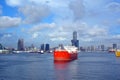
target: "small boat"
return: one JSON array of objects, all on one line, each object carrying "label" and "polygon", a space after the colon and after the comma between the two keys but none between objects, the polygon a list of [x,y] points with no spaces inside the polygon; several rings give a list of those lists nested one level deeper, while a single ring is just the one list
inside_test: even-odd
[{"label": "small boat", "polygon": [[117,50],[115,49],[110,49],[108,51],[111,53],[113,53]]},{"label": "small boat", "polygon": [[19,51],[15,50],[17,51],[13,51],[13,53],[24,53],[24,51]]},{"label": "small boat", "polygon": [[61,46],[63,47],[58,47],[58,48],[54,50],[54,61],[69,61],[77,59],[78,54],[78,50],[77,47],[73,46]]},{"label": "small boat", "polygon": [[0,55],[1,53],[6,54],[11,52],[8,50],[0,50]]},{"label": "small boat", "polygon": [[115,53],[117,57],[120,57],[120,50],[116,50]]}]

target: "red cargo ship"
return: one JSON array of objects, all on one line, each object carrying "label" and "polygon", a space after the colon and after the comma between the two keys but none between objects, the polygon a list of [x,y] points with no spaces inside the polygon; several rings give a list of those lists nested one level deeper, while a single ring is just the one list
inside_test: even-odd
[{"label": "red cargo ship", "polygon": [[73,46],[63,46],[61,47],[60,47],[54,50],[54,61],[69,61],[77,59],[78,53],[77,47]]}]

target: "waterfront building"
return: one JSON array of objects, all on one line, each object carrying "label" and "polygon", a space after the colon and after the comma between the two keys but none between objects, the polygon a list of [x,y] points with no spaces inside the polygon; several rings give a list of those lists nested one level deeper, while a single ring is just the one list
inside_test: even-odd
[{"label": "waterfront building", "polygon": [[0,50],[4,49],[3,48],[2,44],[0,44]]},{"label": "waterfront building", "polygon": [[77,32],[75,30],[73,33],[73,39],[71,40],[72,44],[72,46],[75,46],[79,48],[79,40],[77,40]]},{"label": "waterfront building", "polygon": [[81,50],[79,51],[86,51],[86,49],[85,48],[81,46],[79,49]]},{"label": "waterfront building", "polygon": [[105,51],[105,46],[103,45],[101,45],[101,51]]},{"label": "waterfront building", "polygon": [[95,51],[95,46],[91,45],[90,47],[90,51]]},{"label": "waterfront building", "polygon": [[113,44],[113,49],[117,49],[117,44]]},{"label": "waterfront building", "polygon": [[98,44],[97,51],[101,51],[101,46],[99,45]]},{"label": "waterfront building", "polygon": [[10,50],[9,50],[2,46],[2,44],[0,44],[0,54],[2,53],[5,54],[3,53],[7,54],[10,53]]},{"label": "waterfront building", "polygon": [[24,51],[24,40],[23,39],[19,39],[18,42],[18,50],[20,51]]},{"label": "waterfront building", "polygon": [[50,46],[51,45],[47,44],[45,46],[45,51],[49,51],[50,50]]},{"label": "waterfront building", "polygon": [[44,44],[41,44],[40,49],[41,51],[45,51],[45,49]]},{"label": "waterfront building", "polygon": [[89,45],[86,49],[86,51],[89,51],[87,52],[91,51],[91,49]]},{"label": "waterfront building", "polygon": [[34,49],[35,48],[34,45],[35,44],[31,44],[31,48]]}]

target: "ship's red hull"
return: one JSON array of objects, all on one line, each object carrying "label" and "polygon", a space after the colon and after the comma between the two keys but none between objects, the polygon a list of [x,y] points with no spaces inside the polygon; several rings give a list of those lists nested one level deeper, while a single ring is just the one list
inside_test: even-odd
[{"label": "ship's red hull", "polygon": [[54,54],[54,61],[69,61],[77,59],[78,53],[76,52],[69,53],[69,52],[64,50],[62,51],[56,51],[55,49]]}]

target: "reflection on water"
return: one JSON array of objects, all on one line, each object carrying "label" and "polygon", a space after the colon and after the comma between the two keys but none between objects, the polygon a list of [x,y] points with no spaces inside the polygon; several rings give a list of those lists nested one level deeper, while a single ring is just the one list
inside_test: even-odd
[{"label": "reflection on water", "polygon": [[67,62],[56,62],[55,60],[54,65],[56,77],[57,80],[67,80],[66,77],[67,79],[68,69],[67,71],[69,63]]},{"label": "reflection on water", "polygon": [[73,73],[75,75],[77,72],[77,66],[74,61],[76,60],[68,62],[61,61],[57,62],[57,61],[54,62],[55,74],[56,74],[57,80],[71,80],[72,78]]},{"label": "reflection on water", "polygon": [[70,62],[62,61],[54,61],[54,66],[56,70],[64,70],[68,69],[68,66]]}]

